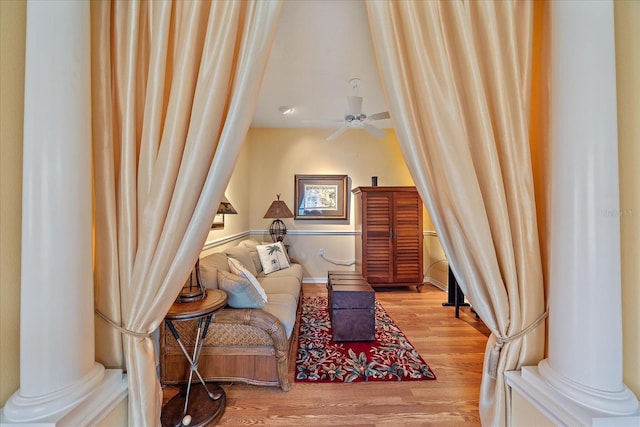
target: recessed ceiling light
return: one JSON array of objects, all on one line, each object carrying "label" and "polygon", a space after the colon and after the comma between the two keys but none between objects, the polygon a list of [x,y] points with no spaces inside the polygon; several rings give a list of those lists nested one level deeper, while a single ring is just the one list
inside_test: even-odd
[{"label": "recessed ceiling light", "polygon": [[281,106],[278,109],[283,115],[287,115],[292,113],[294,110],[294,108],[290,106]]}]

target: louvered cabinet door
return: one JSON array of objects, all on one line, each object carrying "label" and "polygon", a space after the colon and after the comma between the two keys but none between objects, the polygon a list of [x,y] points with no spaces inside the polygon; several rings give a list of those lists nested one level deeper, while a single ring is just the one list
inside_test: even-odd
[{"label": "louvered cabinet door", "polygon": [[422,224],[422,203],[417,191],[415,192],[398,192],[394,193],[393,225],[394,233],[393,231],[394,260],[395,268],[393,281],[396,283],[410,283],[414,284],[423,281],[423,276],[422,269],[423,265],[422,256],[423,235]]},{"label": "louvered cabinet door", "polygon": [[394,261],[392,239],[391,241],[393,223],[392,212],[392,194],[385,192],[377,192],[375,193],[366,193],[363,202],[363,229],[362,233],[363,269],[363,275],[370,284],[393,282]]},{"label": "louvered cabinet door", "polygon": [[356,245],[356,268],[370,284],[382,286],[397,286],[416,285],[421,289],[423,277],[422,270],[422,202],[414,187],[358,187],[352,191],[356,197]]}]

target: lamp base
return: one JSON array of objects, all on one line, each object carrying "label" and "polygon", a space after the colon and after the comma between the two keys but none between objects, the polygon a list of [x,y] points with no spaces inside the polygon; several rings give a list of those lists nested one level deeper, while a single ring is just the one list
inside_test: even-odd
[{"label": "lamp base", "polygon": [[283,241],[287,231],[286,227],[283,221],[279,219],[275,219],[269,227],[269,231],[272,239],[274,243]]},{"label": "lamp base", "polygon": [[200,301],[206,298],[207,294],[206,290],[201,290],[203,289],[197,288],[191,289],[183,288],[178,296],[175,301],[177,303],[184,303],[191,302]]},{"label": "lamp base", "polygon": [[201,280],[200,274],[199,259],[197,259],[194,268],[191,272],[189,277],[184,285],[175,301],[177,303],[186,303],[204,300],[207,295],[207,291]]}]

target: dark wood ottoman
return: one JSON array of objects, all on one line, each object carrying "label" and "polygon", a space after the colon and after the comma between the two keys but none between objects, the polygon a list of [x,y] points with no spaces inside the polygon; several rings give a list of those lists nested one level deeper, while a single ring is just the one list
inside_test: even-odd
[{"label": "dark wood ottoman", "polygon": [[356,278],[345,278],[335,277],[330,274],[328,284],[329,313],[331,321],[334,341],[373,341],[375,337],[375,291],[362,277]]}]

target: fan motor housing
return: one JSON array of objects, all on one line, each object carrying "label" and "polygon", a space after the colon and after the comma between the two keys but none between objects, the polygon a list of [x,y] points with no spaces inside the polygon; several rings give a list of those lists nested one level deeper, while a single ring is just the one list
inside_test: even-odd
[{"label": "fan motor housing", "polygon": [[366,120],[367,116],[363,113],[360,113],[356,115],[351,114],[347,114],[344,119],[348,122],[358,121],[361,122],[365,120]]}]

